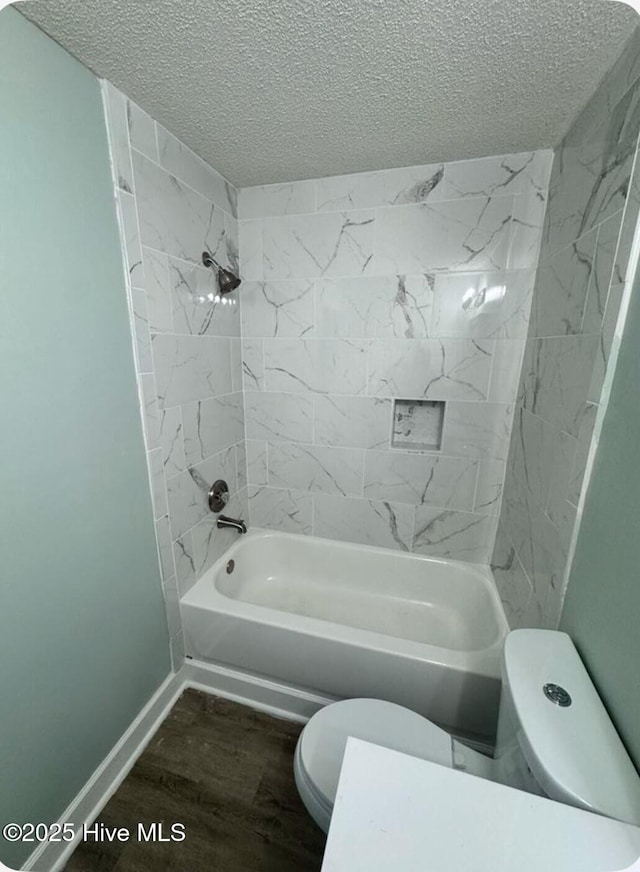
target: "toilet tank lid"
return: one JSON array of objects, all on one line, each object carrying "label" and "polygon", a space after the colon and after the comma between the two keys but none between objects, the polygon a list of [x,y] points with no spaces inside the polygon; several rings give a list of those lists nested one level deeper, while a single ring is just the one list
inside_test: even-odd
[{"label": "toilet tank lid", "polygon": [[[523,629],[512,631],[505,641],[503,660],[503,678],[507,684],[521,729],[519,739],[524,756],[539,784],[550,797],[640,826],[640,778],[614,727],[570,637],[559,631]],[[549,685],[546,690],[556,701],[548,698],[544,688]],[[561,692],[569,693],[570,701]]]}]

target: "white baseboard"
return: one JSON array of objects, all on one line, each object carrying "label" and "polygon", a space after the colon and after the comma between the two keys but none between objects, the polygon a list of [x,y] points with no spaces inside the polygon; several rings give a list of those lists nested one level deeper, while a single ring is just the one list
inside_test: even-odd
[{"label": "white baseboard", "polygon": [[89,823],[97,816],[108,800],[118,788],[181,693],[184,685],[179,673],[171,673],[158,689],[114,747],[59,818],[59,824],[72,823],[77,837],[71,842],[41,842],[21,868],[41,872],[60,872],[81,840],[83,825]]},{"label": "white baseboard", "polygon": [[188,659],[180,674],[184,676],[186,686],[202,690],[211,694],[229,699],[274,716],[305,724],[318,710],[335,701],[335,697],[327,697],[226,666]]},{"label": "white baseboard", "polygon": [[59,818],[59,824],[72,823],[77,836],[72,842],[41,842],[21,868],[30,872],[60,872],[81,840],[84,825],[92,822],[121,784],[185,688],[193,688],[238,702],[277,717],[304,723],[317,711],[334,700],[220,665],[213,665],[188,659],[178,673],[171,673]]}]

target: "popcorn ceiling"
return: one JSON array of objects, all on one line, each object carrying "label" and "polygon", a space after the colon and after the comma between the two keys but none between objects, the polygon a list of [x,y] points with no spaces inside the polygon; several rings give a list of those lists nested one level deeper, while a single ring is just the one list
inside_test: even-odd
[{"label": "popcorn ceiling", "polygon": [[248,0],[42,0],[19,3],[16,7],[94,71],[115,84],[237,186],[244,186],[529,150],[556,145],[620,52],[638,17],[626,4],[601,0]]}]

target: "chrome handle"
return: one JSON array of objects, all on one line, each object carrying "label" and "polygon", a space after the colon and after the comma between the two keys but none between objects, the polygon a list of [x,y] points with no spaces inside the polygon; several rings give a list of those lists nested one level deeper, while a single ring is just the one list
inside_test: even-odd
[{"label": "chrome handle", "polygon": [[208,503],[210,511],[214,513],[218,513],[221,512],[229,501],[229,489],[227,483],[223,480],[217,480],[212,485],[208,493]]}]

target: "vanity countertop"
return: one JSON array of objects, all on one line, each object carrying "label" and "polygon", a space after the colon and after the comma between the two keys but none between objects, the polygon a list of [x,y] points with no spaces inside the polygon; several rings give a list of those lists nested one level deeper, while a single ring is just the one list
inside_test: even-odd
[{"label": "vanity countertop", "polygon": [[352,738],[348,740],[323,864],[321,872],[611,872],[632,867],[640,872],[640,828],[625,824]]}]

